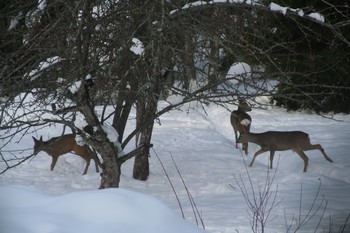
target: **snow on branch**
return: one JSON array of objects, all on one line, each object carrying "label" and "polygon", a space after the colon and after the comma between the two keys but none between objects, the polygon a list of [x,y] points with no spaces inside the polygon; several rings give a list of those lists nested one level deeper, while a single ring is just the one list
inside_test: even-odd
[{"label": "snow on branch", "polygon": [[58,56],[53,56],[55,57],[50,57],[46,59],[46,60],[39,63],[38,67],[34,69],[25,75],[25,77],[29,77],[30,81],[33,81],[39,78],[43,72],[47,70],[53,66],[54,65],[62,61],[63,60],[62,58]]},{"label": "snow on branch", "polygon": [[16,28],[19,23],[19,22],[24,16],[22,11],[20,11],[12,20],[11,18],[10,24],[7,30],[8,31],[10,31]]},{"label": "snow on branch", "polygon": [[324,15],[323,17],[321,14],[317,13],[311,13],[307,15],[307,16],[316,20],[317,21],[324,23],[325,21]]},{"label": "snow on branch", "polygon": [[266,11],[279,14],[282,14],[286,16],[291,16],[298,17],[302,19],[308,20],[321,25],[331,30],[334,35],[344,43],[350,47],[350,41],[346,38],[336,29],[335,25],[326,22],[326,18],[321,14],[317,12],[306,14],[300,9],[296,9],[279,5],[273,2],[268,5],[264,5],[258,1],[254,0],[213,0],[209,1],[197,1],[190,3],[186,4],[180,8],[173,10],[169,13],[171,17],[180,17],[184,14],[189,11],[201,10],[204,8],[210,8],[214,6],[217,7],[234,7],[249,8],[253,8],[257,10]]},{"label": "snow on branch", "polygon": [[325,24],[325,18],[319,12],[315,12],[305,15],[302,9],[296,9],[285,6],[281,6],[273,2],[272,2],[267,6],[262,4],[258,1],[252,0],[213,0],[209,1],[197,1],[185,4],[181,9],[177,9],[170,11],[170,15],[174,15],[179,14],[186,10],[198,9],[199,8],[215,6],[221,6],[225,7],[230,6],[249,7],[253,7],[262,10],[278,13],[285,15],[292,15],[311,20],[317,23],[321,24]]},{"label": "snow on branch", "polygon": [[142,42],[137,38],[132,38],[132,42],[133,44],[130,48],[130,52],[131,50],[134,54],[142,56],[143,54],[144,56],[144,46]]},{"label": "snow on branch", "polygon": [[284,15],[287,13],[288,7],[283,7],[277,4],[272,2],[269,6],[270,10],[273,11],[279,12],[283,14]]}]

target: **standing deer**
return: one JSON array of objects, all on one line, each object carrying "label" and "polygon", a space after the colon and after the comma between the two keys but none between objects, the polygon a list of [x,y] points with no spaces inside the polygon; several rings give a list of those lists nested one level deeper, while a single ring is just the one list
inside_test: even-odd
[{"label": "standing deer", "polygon": [[312,145],[310,142],[309,136],[307,133],[299,131],[291,131],[287,132],[275,131],[269,131],[262,133],[247,133],[243,134],[238,138],[238,142],[252,142],[259,145],[261,149],[255,153],[253,158],[249,166],[251,168],[257,156],[267,151],[270,151],[270,168],[272,169],[273,164],[273,160],[275,151],[280,151],[291,150],[295,152],[303,159],[304,163],[304,172],[308,171],[307,170],[308,162],[309,159],[303,151],[319,149],[327,161],[333,162],[327,155],[324,150],[320,144]]},{"label": "standing deer", "polygon": [[[232,111],[230,119],[231,120],[231,124],[233,128],[235,135],[236,144],[236,148],[238,148],[237,142],[238,144],[237,137],[238,139],[237,131],[238,131],[240,135],[244,133],[248,133],[250,130],[250,128],[252,120],[249,114],[245,113],[251,111],[250,107],[246,101],[242,99],[239,99],[239,103],[238,108],[237,110]],[[248,154],[248,142],[243,142],[242,145],[242,149],[246,152],[244,153]]]},{"label": "standing deer", "polygon": [[68,134],[57,137],[53,137],[47,141],[43,141],[41,136],[39,140],[33,137],[34,143],[34,153],[36,156],[41,150],[45,152],[52,157],[51,167],[51,171],[53,171],[59,156],[73,151],[77,155],[83,158],[86,162],[86,166],[84,170],[83,175],[87,173],[88,168],[90,164],[91,159],[93,159],[95,163],[96,172],[100,172],[97,164],[96,157],[91,150],[87,145],[81,146],[76,143],[74,134]]}]

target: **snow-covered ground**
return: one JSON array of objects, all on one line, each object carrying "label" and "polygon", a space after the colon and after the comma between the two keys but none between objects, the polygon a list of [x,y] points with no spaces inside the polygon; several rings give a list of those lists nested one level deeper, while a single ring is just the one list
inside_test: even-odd
[{"label": "snow-covered ground", "polygon": [[[250,143],[248,157],[234,147],[234,134],[229,120],[230,112],[223,108],[211,105],[204,110],[193,103],[182,107],[183,111],[173,111],[161,117],[160,124],[156,124],[153,135],[150,162],[151,173],[146,183],[132,179],[133,159],[123,164],[120,190],[97,190],[100,179],[91,164],[87,175],[81,176],[85,161],[71,153],[60,157],[54,171],[49,170],[51,158],[42,152],[31,160],[11,170],[0,176],[0,232],[9,233],[27,233],[72,232],[77,233],[108,232],[201,232],[181,219],[181,211],[171,186],[160,164],[158,156],[162,162],[179,198],[186,220],[196,225],[196,219],[187,193],[174,164],[173,158],[200,213],[207,231],[218,233],[238,232],[242,233],[251,232],[251,220],[246,200],[253,200],[252,185],[256,196],[269,180],[275,175],[270,191],[270,197],[266,207],[274,206],[269,213],[266,225],[266,232],[289,232],[294,231],[299,223],[306,222],[299,232],[338,232],[350,212],[350,116],[339,114],[332,120],[303,112],[288,112],[280,108],[256,109],[249,113],[253,120],[251,132],[259,132],[273,130],[301,130],[309,133],[312,143],[320,143],[334,163],[327,162],[319,151],[307,151],[310,160],[307,173],[303,173],[303,161],[291,151],[276,152],[273,170],[268,169],[269,153],[262,154],[256,160],[252,168],[246,168],[258,146]],[[32,153],[33,142],[32,137],[43,135],[44,140],[60,134],[60,129],[52,127],[32,134],[24,135],[20,143],[8,145],[3,150],[3,154],[7,150],[28,149],[18,156]],[[170,211],[155,200],[142,194],[147,194],[159,200],[175,212],[175,217]],[[240,187],[243,181],[249,197],[244,199]],[[133,129],[135,123],[131,120],[127,128],[128,133]],[[130,143],[124,151],[129,152],[132,148],[134,143]],[[350,232],[350,223],[348,226],[344,232]],[[167,104],[161,101],[160,109]]]}]

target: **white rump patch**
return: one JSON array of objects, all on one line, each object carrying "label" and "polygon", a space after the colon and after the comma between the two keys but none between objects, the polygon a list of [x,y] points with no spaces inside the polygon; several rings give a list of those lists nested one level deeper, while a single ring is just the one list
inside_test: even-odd
[{"label": "white rump patch", "polygon": [[251,121],[247,119],[243,119],[240,123],[241,125],[248,126],[251,122]]}]

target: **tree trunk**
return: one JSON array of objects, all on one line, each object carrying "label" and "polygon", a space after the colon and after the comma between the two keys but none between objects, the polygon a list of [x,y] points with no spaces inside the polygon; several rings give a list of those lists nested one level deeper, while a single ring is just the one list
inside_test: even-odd
[{"label": "tree trunk", "polygon": [[106,134],[103,130],[97,116],[93,106],[90,100],[89,91],[85,84],[80,87],[80,89],[77,100],[77,104],[80,112],[84,115],[85,119],[88,124],[83,130],[91,136],[84,135],[84,139],[99,153],[103,160],[100,187],[100,189],[107,188],[115,187],[119,187],[120,177],[120,167],[117,159],[118,157],[117,150],[112,142],[110,142]]},{"label": "tree trunk", "polygon": [[217,42],[217,40],[218,38],[214,36],[214,40],[210,40],[209,62],[208,71],[208,83],[212,91],[215,92],[217,91],[218,79],[220,78],[219,75],[218,69],[219,53],[219,46]]},{"label": "tree trunk", "polygon": [[[112,126],[117,130],[119,137],[118,136],[118,140],[121,144],[122,141],[126,125],[132,106],[133,102],[134,104],[134,99],[131,91],[126,90],[124,94],[119,94],[118,98],[118,102],[121,104],[117,104],[117,109],[115,113],[113,118],[113,122]],[[120,98],[123,101],[119,101]]]},{"label": "tree trunk", "polygon": [[147,147],[139,154],[135,156],[135,159],[133,171],[133,178],[139,180],[143,181],[147,180],[147,179],[149,175],[149,159],[148,161],[149,155],[149,148]]},{"label": "tree trunk", "polygon": [[[97,124],[97,130],[92,132],[91,137],[85,137],[87,142],[99,153],[103,160],[100,187],[100,189],[115,187],[119,187],[120,177],[121,172],[120,171],[120,166],[118,162],[118,154],[117,149],[112,142],[110,142],[105,132]],[[91,119],[88,120],[86,112],[82,113],[84,114],[89,125],[90,128],[90,124],[93,125]]]},{"label": "tree trunk", "polygon": [[135,157],[133,172],[133,176],[135,179],[144,181],[148,179],[149,173],[149,150],[151,142],[152,130],[153,132],[154,119],[157,109],[157,104],[159,96],[154,93],[158,92],[149,91],[147,97],[139,98],[136,105],[137,107],[137,127],[141,127],[139,145],[145,145],[145,148],[138,154]]},{"label": "tree trunk", "polygon": [[100,189],[115,187],[115,188],[119,187],[120,177],[120,166],[119,166],[115,150],[110,150],[111,146],[105,146],[107,147],[101,146],[100,149],[104,151],[103,152],[99,151],[100,154],[103,159],[104,163],[103,164],[103,169],[101,174]]},{"label": "tree trunk", "polygon": [[186,33],[185,35],[184,44],[184,49],[186,52],[185,54],[184,52],[182,59],[183,59],[184,75],[185,75],[184,80],[185,89],[191,91],[190,89],[191,81],[196,79],[196,72],[194,67],[195,67],[193,55],[194,54],[194,50],[193,39],[190,33]]},{"label": "tree trunk", "polygon": [[134,65],[130,62],[135,58],[128,53],[130,52],[126,52],[122,55],[124,58],[116,64],[120,67],[122,73],[127,73],[127,75],[122,76],[121,82],[117,92],[118,92],[116,107],[115,113],[114,113],[112,126],[116,129],[119,135],[118,140],[121,144],[122,142],[124,133],[126,125],[132,106],[136,99],[135,95],[135,91],[138,87],[137,82],[133,73],[129,71],[130,67]]}]

